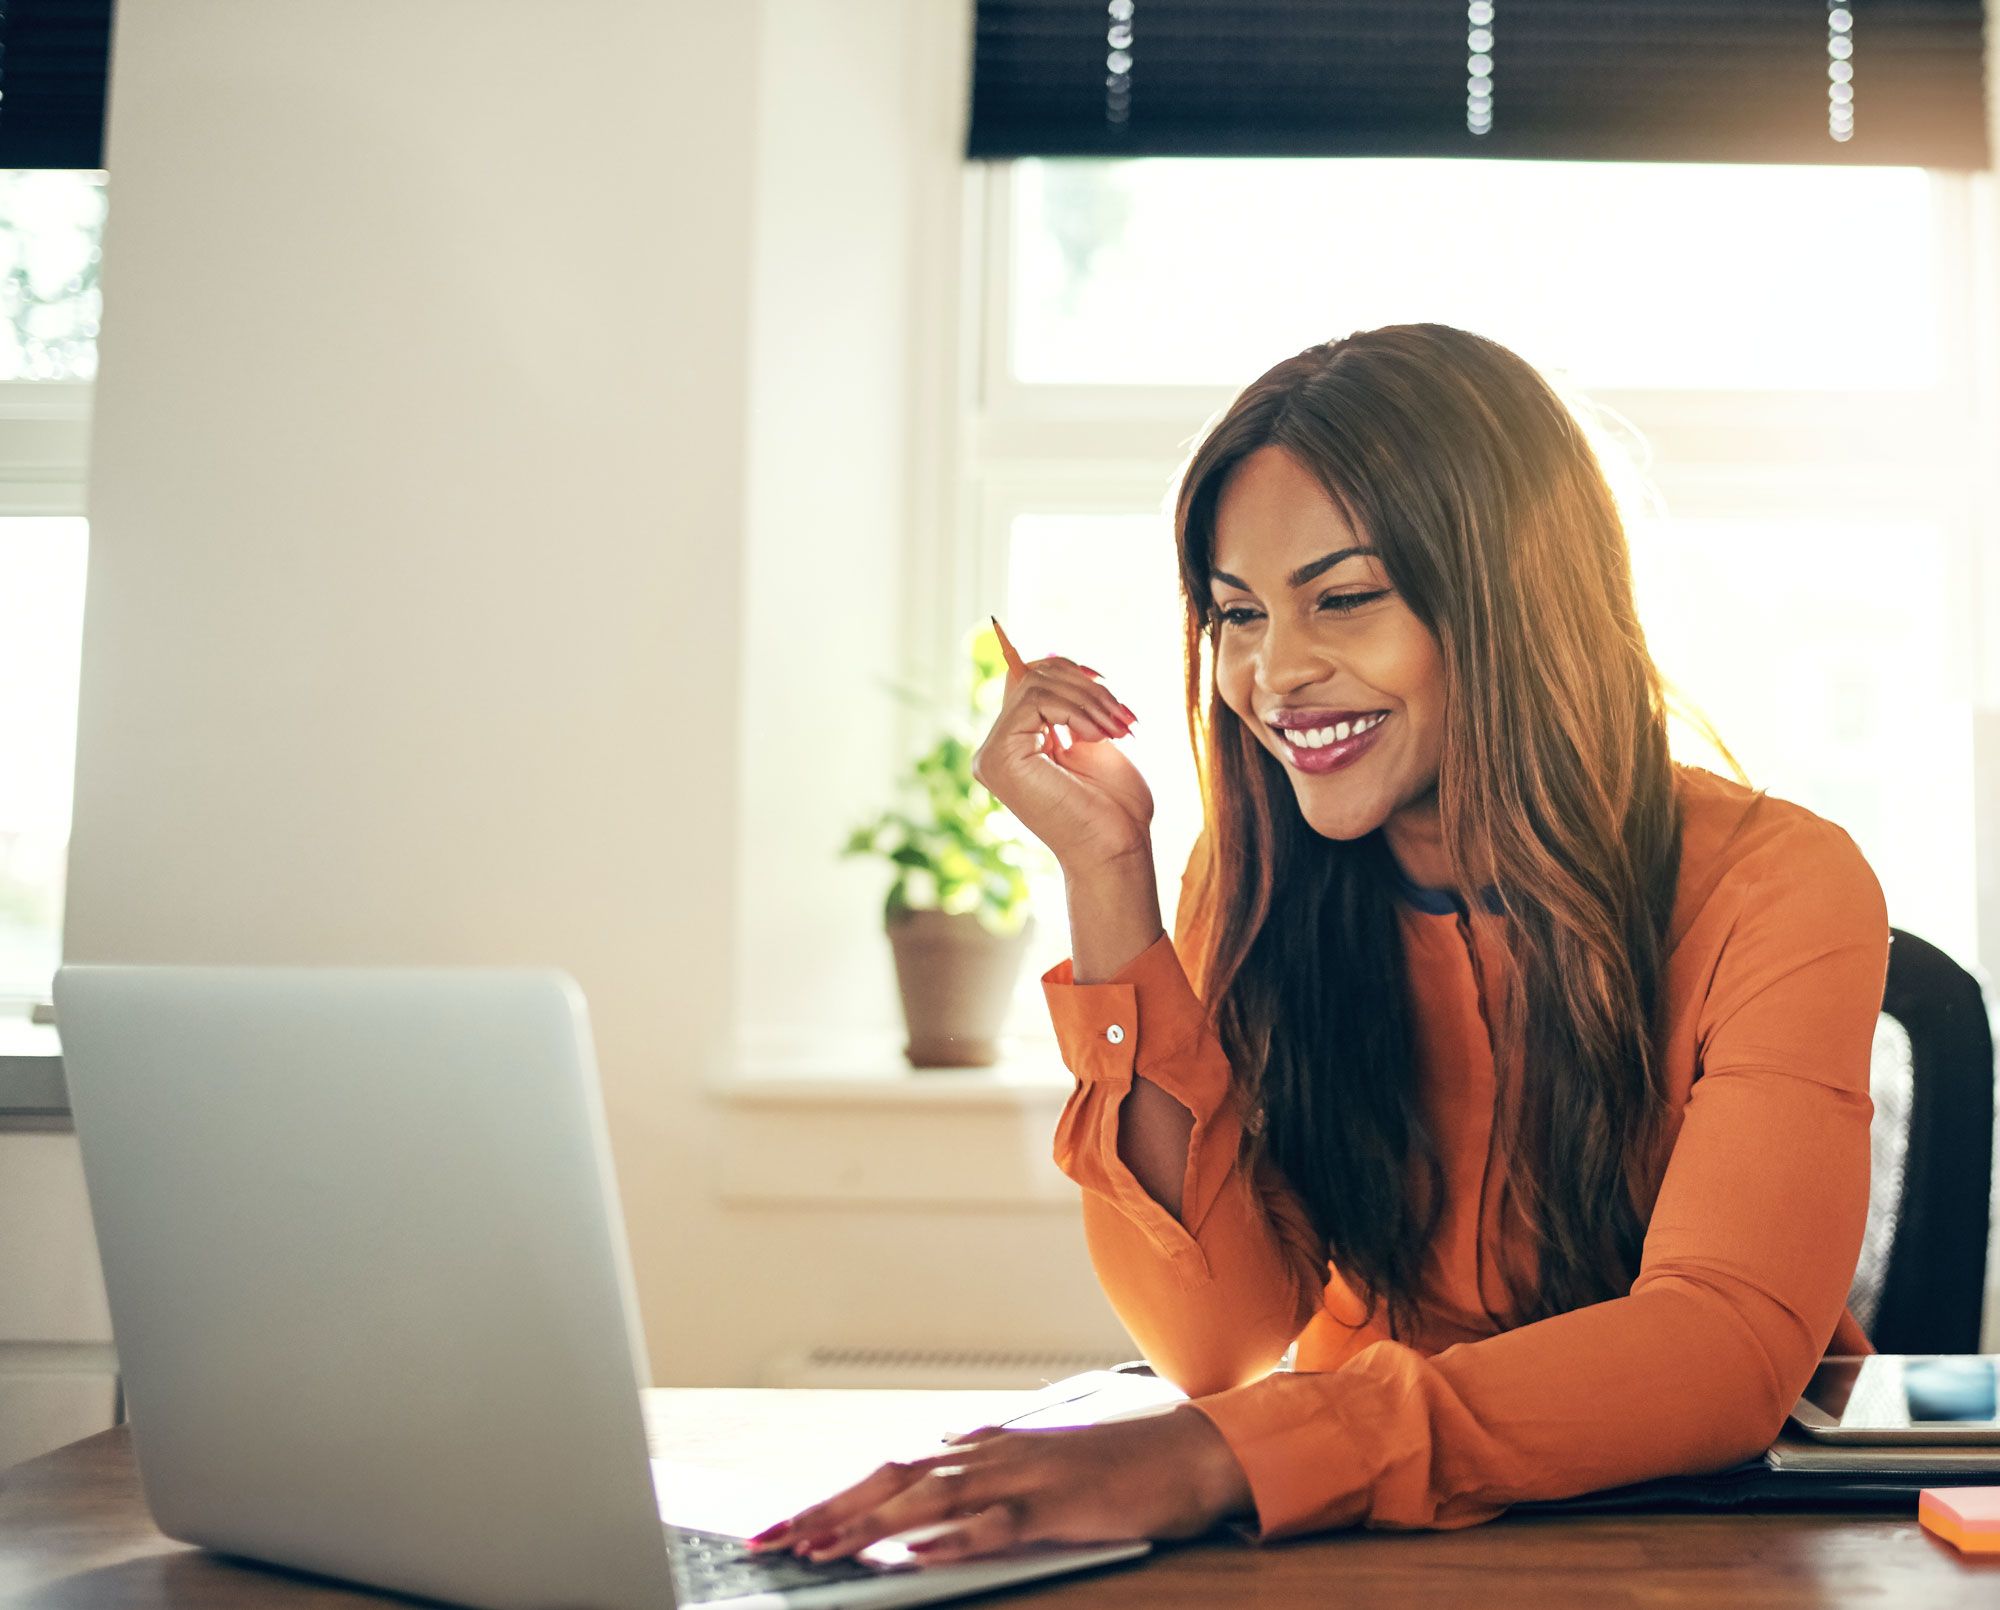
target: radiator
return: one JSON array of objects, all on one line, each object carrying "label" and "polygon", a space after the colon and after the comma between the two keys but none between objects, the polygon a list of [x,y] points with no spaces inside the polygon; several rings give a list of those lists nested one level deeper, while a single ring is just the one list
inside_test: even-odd
[{"label": "radiator", "polygon": [[768,1361],[761,1372],[764,1386],[795,1388],[1033,1389],[1074,1374],[1111,1367],[1137,1358],[1136,1349],[1120,1351],[879,1347],[822,1344]]}]

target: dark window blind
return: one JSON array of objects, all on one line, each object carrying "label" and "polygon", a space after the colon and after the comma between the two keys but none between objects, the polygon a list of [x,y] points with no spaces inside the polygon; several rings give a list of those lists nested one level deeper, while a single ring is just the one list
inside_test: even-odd
[{"label": "dark window blind", "polygon": [[0,168],[102,169],[103,142],[113,0],[6,0],[0,7]]},{"label": "dark window blind", "polygon": [[[1850,0],[1831,23],[1826,0],[1491,0],[1490,127],[1475,134],[1470,36],[1479,23],[1465,0],[1093,0],[977,0],[967,156],[980,160],[1035,156],[1428,156],[1987,167],[1989,159],[1984,87],[1982,0]],[[1834,62],[1845,59],[1851,96],[1829,96]],[[1834,104],[1851,108],[1850,136],[1834,138]],[[1851,56],[1829,50],[1838,33],[1851,43]]]}]

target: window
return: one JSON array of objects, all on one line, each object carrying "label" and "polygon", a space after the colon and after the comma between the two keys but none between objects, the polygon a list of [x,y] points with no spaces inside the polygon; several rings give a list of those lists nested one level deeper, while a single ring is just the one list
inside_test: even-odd
[{"label": "window", "polygon": [[0,710],[6,764],[0,766],[0,996],[42,996],[60,960],[60,929],[71,798],[84,575],[85,521],[75,517],[0,517]]},{"label": "window", "polygon": [[70,818],[87,532],[84,510],[88,415],[101,304],[97,280],[106,197],[102,172],[0,169],[0,1008],[46,997],[58,962]]},{"label": "window", "polygon": [[[1142,718],[1129,749],[1154,786],[1163,902],[1169,914],[1199,817],[1181,707],[1180,629],[1171,528],[1172,491],[1187,449],[1238,388],[1285,354],[1351,330],[1412,319],[1459,323],[1513,346],[1573,397],[1596,435],[1627,515],[1642,615],[1661,669],[1717,727],[1755,782],[1837,821],[1854,835],[1884,883],[1892,920],[1972,962],[1977,954],[1972,696],[1979,653],[1975,525],[1982,518],[1973,284],[1973,179],[1909,169],[1401,160],[1025,160],[976,170],[968,182],[984,228],[979,351],[966,459],[976,554],[956,616],[972,620],[996,597],[1023,652],[1074,652],[1099,669]],[[1037,887],[1043,967],[1066,953],[1059,875]],[[1026,976],[1010,1027],[1025,1036],[1047,1033],[1038,987]],[[1724,768],[1687,728],[1676,730],[1681,758]]]},{"label": "window", "polygon": [[94,378],[101,302],[98,280],[106,196],[100,175],[56,170],[0,170],[0,314],[0,381],[87,381]]},{"label": "window", "polygon": [[1334,332],[1425,319],[1479,331],[1585,387],[1704,390],[1914,388],[1937,384],[1941,356],[1937,321],[1910,320],[1932,300],[1936,276],[1936,197],[1922,170],[1588,163],[1352,159],[1337,161],[1180,160],[1016,163],[1012,175],[1009,371],[1022,384],[1242,385],[1287,351]]}]

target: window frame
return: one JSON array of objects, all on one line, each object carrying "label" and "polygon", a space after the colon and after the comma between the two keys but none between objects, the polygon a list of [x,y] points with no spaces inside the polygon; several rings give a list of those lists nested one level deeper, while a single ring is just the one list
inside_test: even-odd
[{"label": "window frame", "polygon": [[49,515],[86,516],[89,437],[94,381],[0,381],[0,516]]}]

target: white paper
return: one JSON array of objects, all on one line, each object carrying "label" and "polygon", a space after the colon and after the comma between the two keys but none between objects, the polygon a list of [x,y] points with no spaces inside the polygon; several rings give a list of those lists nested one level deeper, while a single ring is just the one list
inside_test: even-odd
[{"label": "white paper", "polygon": [[[865,1446],[838,1445],[803,1436],[796,1455],[751,1473],[734,1464],[687,1457],[652,1459],[652,1470],[661,1519],[671,1524],[745,1538],[826,1498],[866,1476],[888,1457],[907,1457],[979,1427],[976,1421],[937,1426],[937,1443],[920,1450],[869,1440]],[[1031,1399],[1012,1392],[994,1395],[1001,1422],[1007,1429],[1047,1429],[1090,1424],[1161,1412],[1185,1398],[1177,1388],[1154,1377],[1097,1370],[1056,1382]]]}]

